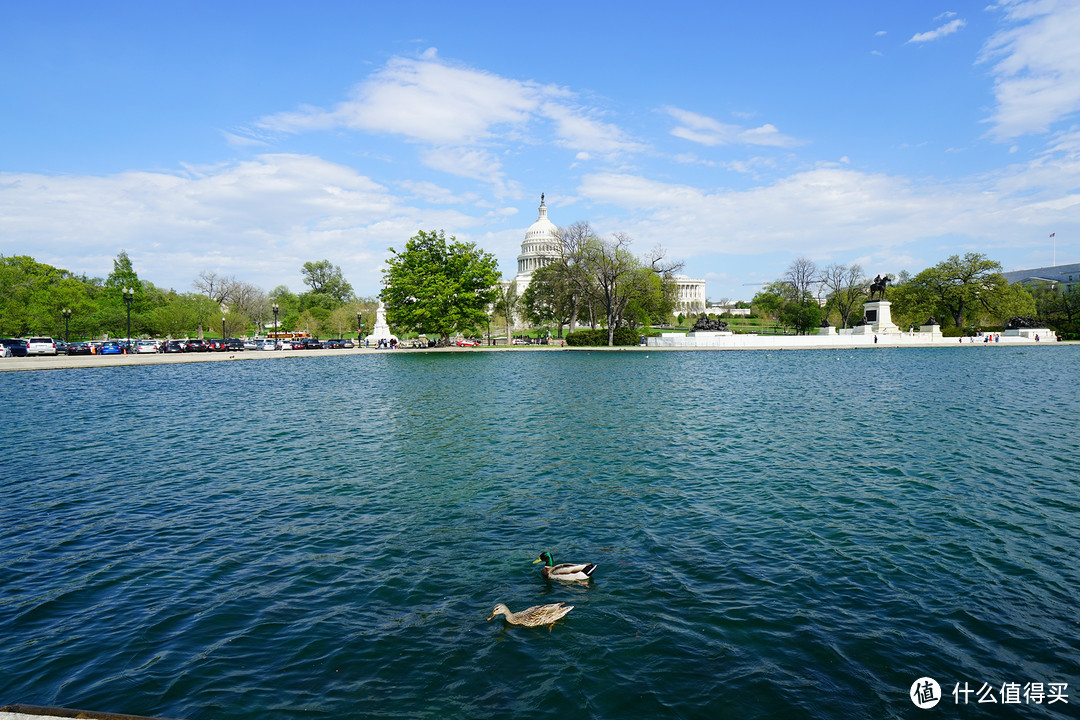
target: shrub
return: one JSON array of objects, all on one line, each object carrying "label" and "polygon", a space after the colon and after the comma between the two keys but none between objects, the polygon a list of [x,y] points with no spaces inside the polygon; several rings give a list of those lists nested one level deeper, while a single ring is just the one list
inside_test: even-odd
[{"label": "shrub", "polygon": [[[608,332],[604,329],[585,329],[566,334],[566,342],[568,346],[585,347],[600,347],[607,346],[608,338]],[[628,327],[618,327],[613,334],[613,341],[615,346],[639,346],[641,334],[637,329]]]},{"label": "shrub", "polygon": [[566,343],[570,346],[602,346],[607,344],[607,332],[603,330],[583,329],[566,334]]}]

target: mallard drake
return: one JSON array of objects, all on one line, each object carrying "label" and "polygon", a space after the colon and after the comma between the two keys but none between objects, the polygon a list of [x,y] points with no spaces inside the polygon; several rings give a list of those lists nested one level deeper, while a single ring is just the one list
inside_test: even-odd
[{"label": "mallard drake", "polygon": [[502,603],[496,604],[491,614],[487,619],[488,621],[500,614],[505,615],[506,621],[513,624],[531,627],[548,625],[550,631],[554,623],[572,610],[574,606],[559,603],[535,606],[516,613],[512,612]]},{"label": "mallard drake", "polygon": [[570,582],[579,581],[583,582],[591,579],[591,575],[598,565],[592,564],[574,564],[568,563],[554,564],[551,554],[545,550],[534,563],[545,563],[542,569],[542,574],[544,578]]}]

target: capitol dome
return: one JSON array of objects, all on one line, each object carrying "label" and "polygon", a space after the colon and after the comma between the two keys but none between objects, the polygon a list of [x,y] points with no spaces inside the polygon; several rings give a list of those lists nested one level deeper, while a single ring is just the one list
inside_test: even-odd
[{"label": "capitol dome", "polygon": [[529,284],[532,272],[550,263],[561,254],[561,245],[558,237],[557,226],[548,219],[546,205],[542,193],[538,218],[528,229],[525,234],[525,238],[521,246],[521,253],[517,258],[517,280],[520,293]]}]

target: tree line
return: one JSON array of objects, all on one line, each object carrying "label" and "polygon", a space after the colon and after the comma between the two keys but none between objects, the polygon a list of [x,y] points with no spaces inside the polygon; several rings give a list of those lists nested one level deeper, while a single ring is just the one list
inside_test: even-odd
[{"label": "tree line", "polygon": [[[894,279],[887,292],[893,320],[901,328],[918,327],[933,319],[951,334],[973,333],[978,329],[1001,327],[1016,317],[1035,318],[1049,328],[1075,335],[1080,314],[1080,289],[1068,289],[1049,284],[1027,288],[1020,284],[1010,284],[1003,275],[1001,264],[980,253],[970,253],[955,255],[913,276],[904,270]],[[752,306],[758,314],[769,316],[800,334],[814,332],[824,321],[847,329],[862,319],[862,308],[869,295],[869,281],[860,265],[831,264],[819,269],[811,259],[801,257],[793,261],[782,277],[764,287],[753,299]]]},{"label": "tree line", "polygon": [[268,292],[250,283],[210,271],[201,272],[187,292],[160,288],[139,277],[126,251],[121,251],[113,261],[113,271],[105,278],[93,278],[38,262],[29,256],[0,256],[0,336],[28,337],[35,334],[84,339],[124,336],[127,331],[128,305],[124,300],[124,290],[131,290],[130,311],[131,332],[133,337],[200,337],[204,334],[232,336],[263,333],[274,328],[275,308],[278,329],[303,330],[314,336],[356,332],[358,313],[369,328],[374,324],[375,300],[357,298],[339,268],[327,260],[307,262],[300,268],[308,290],[295,295],[284,284]]}]

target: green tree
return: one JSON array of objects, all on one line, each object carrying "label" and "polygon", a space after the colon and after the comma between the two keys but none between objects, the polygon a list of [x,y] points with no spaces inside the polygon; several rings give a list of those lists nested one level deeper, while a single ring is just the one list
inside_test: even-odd
[{"label": "green tree", "polygon": [[563,337],[563,326],[570,324],[577,307],[573,297],[573,290],[569,276],[569,270],[564,262],[555,262],[534,270],[529,284],[522,294],[521,303],[525,319],[534,325],[559,325],[558,337]]},{"label": "green tree", "polygon": [[391,248],[384,275],[386,285],[381,295],[386,307],[387,323],[405,330],[439,336],[444,344],[448,344],[452,334],[474,330],[483,326],[487,318],[487,309],[497,298],[499,277],[496,258],[472,243],[459,242],[452,236],[448,243],[442,230],[435,232],[420,231],[412,237],[401,252]]},{"label": "green tree", "polygon": [[597,299],[604,315],[608,336],[608,345],[613,346],[615,329],[626,319],[636,319],[627,315],[631,302],[638,303],[637,310],[651,303],[646,297],[658,289],[663,295],[663,284],[657,285],[651,276],[666,277],[679,268],[682,264],[665,262],[663,249],[655,248],[645,262],[634,256],[629,249],[632,239],[624,233],[615,233],[608,239],[591,237],[586,239],[576,254],[576,262],[592,287],[592,293]]},{"label": "green tree", "polygon": [[301,269],[304,281],[311,289],[310,294],[327,298],[329,302],[319,299],[307,304],[308,307],[325,307],[330,310],[349,301],[353,296],[352,286],[345,280],[341,268],[332,264],[328,259],[315,262],[305,262]]},{"label": "green tree", "polygon": [[783,282],[777,281],[765,286],[752,297],[751,306],[755,313],[762,316],[778,320],[780,313],[786,302],[787,291]]},{"label": "green tree", "polygon": [[889,290],[889,299],[891,303],[891,314],[894,321],[901,328],[922,326],[932,317],[940,323],[941,319],[939,307],[934,298],[922,287],[912,282],[912,279],[905,270],[900,275],[893,286]]},{"label": "green tree", "polygon": [[521,298],[518,292],[518,288],[516,279],[505,286],[499,285],[497,295],[493,307],[494,311],[499,314],[504,318],[507,338],[507,345],[511,344],[511,328],[515,314],[521,302]]},{"label": "green tree", "polygon": [[[965,319],[970,313],[983,311],[994,316],[1010,313],[1024,306],[1023,298],[1011,290],[1001,271],[1000,263],[988,259],[985,255],[977,253],[967,253],[962,257],[954,255],[931,268],[922,271],[912,279],[913,291],[933,300],[939,307],[950,315],[956,328],[965,327]],[[1034,314],[1034,302],[1030,301],[1030,314]]]}]

